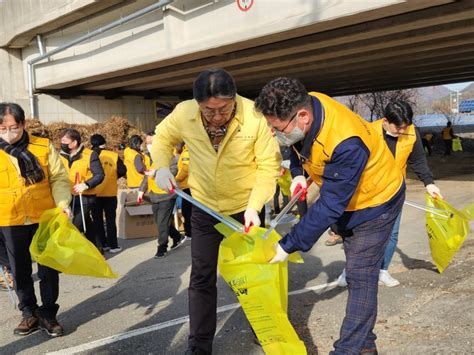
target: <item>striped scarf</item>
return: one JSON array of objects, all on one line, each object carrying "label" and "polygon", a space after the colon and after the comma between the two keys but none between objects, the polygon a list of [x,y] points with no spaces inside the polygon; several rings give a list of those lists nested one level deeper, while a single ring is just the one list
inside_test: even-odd
[{"label": "striped scarf", "polygon": [[21,175],[25,180],[25,185],[27,186],[32,185],[41,181],[45,178],[45,174],[38,161],[36,157],[30,152],[27,149],[29,142],[29,137],[25,130],[20,140],[12,145],[0,138],[0,149],[4,151],[8,154],[14,157],[18,160],[18,164],[20,169]]}]

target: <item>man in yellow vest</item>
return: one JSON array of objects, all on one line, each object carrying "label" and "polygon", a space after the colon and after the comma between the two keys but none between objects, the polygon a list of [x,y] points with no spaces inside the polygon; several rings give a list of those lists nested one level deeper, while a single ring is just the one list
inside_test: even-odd
[{"label": "man in yellow vest", "polygon": [[[73,196],[72,206],[73,212],[73,223],[81,232],[85,234],[88,240],[101,250],[101,245],[97,237],[91,215],[92,208],[96,203],[96,192],[95,187],[99,185],[104,179],[104,172],[97,153],[85,147],[81,142],[81,137],[79,132],[74,129],[66,129],[62,132],[61,141],[61,158],[69,176],[70,185]],[[85,221],[85,227],[83,224],[83,216]]]},{"label": "man in yellow vest", "polygon": [[[389,103],[385,108],[384,113],[385,117],[370,124],[379,136],[384,140],[395,159],[396,164],[406,179],[406,169],[408,164],[423,183],[427,191],[433,198],[442,197],[440,190],[434,183],[433,176],[428,166],[423,147],[420,134],[413,123],[413,112],[411,106],[405,101],[397,100]],[[401,218],[401,210],[392,229],[389,242],[386,248],[379,276],[379,285],[384,285],[388,287],[393,287],[399,285],[399,281],[389,274],[388,269],[397,245]],[[345,271],[338,277],[338,285],[344,288],[347,284],[345,278]]]},{"label": "man in yellow vest", "polygon": [[19,308],[22,313],[22,321],[14,330],[14,334],[23,336],[30,334],[39,327],[45,330],[50,337],[63,336],[63,327],[55,320],[59,307],[56,303],[59,292],[59,279],[57,271],[38,264],[38,276],[40,280],[40,289],[42,306],[38,307],[32,276],[32,262],[29,249],[33,236],[37,230],[40,217],[45,210],[57,207],[61,208],[69,216],[71,212],[68,206],[71,198],[67,173],[62,164],[58,154],[48,139],[29,135],[25,130],[25,117],[23,109],[15,103],[0,103],[0,191],[2,202],[0,206],[0,237],[5,245],[15,281],[15,290],[19,300]]},{"label": "man in yellow vest", "polygon": [[377,354],[374,329],[377,311],[378,277],[385,249],[393,226],[403,204],[405,189],[403,177],[386,145],[365,120],[335,100],[321,93],[312,92],[308,94],[303,84],[295,79],[282,77],[272,80],[264,86],[255,102],[256,110],[263,113],[280,143],[293,147],[290,168],[293,178],[291,189],[292,195],[297,188],[307,189],[305,171],[320,188],[320,197],[309,209],[301,220],[276,246],[277,252],[271,263],[285,261],[290,253],[300,250],[307,252],[331,225],[336,224],[342,232],[346,257],[346,269],[349,292],[345,317],[341,327],[340,338],[335,342],[333,354]]},{"label": "man in yellow vest", "polygon": [[423,147],[427,152],[429,157],[432,153],[433,139],[433,133],[429,132],[427,132],[423,135],[422,139],[422,143]]},{"label": "man in yellow vest", "polygon": [[[263,117],[255,112],[252,101],[237,95],[234,79],[229,73],[221,69],[209,69],[199,74],[193,85],[193,93],[194,99],[182,102],[157,126],[151,151],[156,173],[156,185],[168,192],[176,182],[169,168],[175,145],[184,141],[189,151],[189,170],[188,183],[193,197],[208,207],[225,215],[229,215],[243,223],[248,229],[251,225],[259,226],[261,218],[259,213],[266,202],[270,200],[274,194],[281,158],[276,140],[272,136]],[[216,286],[218,249],[223,236],[213,228],[217,220],[195,207],[192,212],[191,225],[192,230],[191,249],[192,265],[189,290],[190,331],[187,354],[210,354],[216,327],[217,288]]]},{"label": "man in yellow vest", "polygon": [[[152,163],[150,155],[145,154],[145,164],[147,172],[152,172],[151,176],[145,176],[139,189],[139,193],[137,202],[141,202],[146,192],[146,197],[152,204],[152,209],[155,221],[158,231],[158,244],[157,251],[154,258],[158,259],[166,256],[168,249],[168,240],[170,236],[173,241],[171,251],[182,244],[184,238],[175,227],[172,221],[173,211],[176,201],[176,195],[171,195],[161,189],[155,184],[153,170],[151,169]],[[151,142],[154,132],[149,132],[146,137],[147,148],[151,148]]]},{"label": "man in yellow vest", "polygon": [[[102,245],[103,251],[109,251],[112,253],[118,253],[123,249],[118,245],[117,236],[116,219],[117,199],[118,187],[117,180],[126,175],[126,168],[122,160],[117,153],[106,149],[106,140],[101,134],[93,134],[90,139],[92,150],[98,154],[104,173],[104,181],[96,187],[96,203],[92,208],[92,214],[97,236]],[[104,227],[104,214],[105,215],[106,233]]]},{"label": "man in yellow vest", "polygon": [[452,150],[452,143],[454,138],[456,138],[456,137],[453,132],[452,124],[449,120],[447,124],[447,126],[441,131],[443,142],[444,140],[445,147],[445,151],[444,155],[450,155]]},{"label": "man in yellow vest", "polygon": [[127,176],[127,187],[133,189],[139,188],[146,174],[148,177],[150,174],[147,175],[147,167],[146,167],[144,154],[142,153],[142,149],[143,139],[137,135],[132,135],[129,140],[129,146],[125,148],[124,153],[124,161],[127,171],[126,178]]}]

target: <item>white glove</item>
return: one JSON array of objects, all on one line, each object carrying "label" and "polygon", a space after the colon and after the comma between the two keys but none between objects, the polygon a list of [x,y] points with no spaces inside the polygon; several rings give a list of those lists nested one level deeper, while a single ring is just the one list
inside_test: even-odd
[{"label": "white glove", "polygon": [[426,186],[426,190],[429,195],[434,198],[438,197],[438,196],[442,199],[443,197],[440,192],[439,188],[434,184],[429,184]]},{"label": "white glove", "polygon": [[137,203],[139,204],[143,203],[143,199],[145,192],[143,191],[139,191],[138,194],[137,199]]},{"label": "white glove", "polygon": [[170,191],[174,189],[175,186],[177,186],[175,179],[169,168],[165,167],[164,167],[157,170],[156,169],[155,178],[155,184],[161,189],[169,193]]},{"label": "white glove", "polygon": [[[291,196],[293,196],[298,185],[301,185],[301,187],[303,190],[307,190],[307,183],[306,178],[302,175],[298,175],[292,179],[292,182],[290,188]],[[305,194],[304,192],[302,196],[306,195]]]},{"label": "white glove", "polygon": [[284,160],[282,161],[280,166],[288,170],[289,168],[290,170],[290,160]]},{"label": "white glove", "polygon": [[261,223],[258,213],[255,209],[251,208],[247,208],[244,214],[244,219],[245,233],[249,233],[248,232],[251,226],[259,227]]},{"label": "white glove", "polygon": [[156,171],[155,169],[151,169],[149,170],[145,170],[144,175],[148,176],[150,177],[155,175],[155,171]]},{"label": "white glove", "polygon": [[76,184],[73,188],[74,193],[81,194],[88,189],[89,189],[89,186],[85,183],[78,183],[80,184]]},{"label": "white glove", "polygon": [[276,245],[276,255],[268,262],[271,264],[275,263],[284,262],[288,259],[289,254],[283,250],[283,249],[278,242]]}]

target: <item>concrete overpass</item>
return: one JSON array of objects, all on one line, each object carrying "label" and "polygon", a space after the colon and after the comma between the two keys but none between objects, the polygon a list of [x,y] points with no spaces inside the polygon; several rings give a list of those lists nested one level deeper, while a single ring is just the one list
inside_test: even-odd
[{"label": "concrete overpass", "polygon": [[[242,12],[235,0],[177,0],[125,24],[93,37],[34,65],[34,86],[39,113],[53,111],[49,108],[51,100],[73,105],[73,101],[86,98],[107,102],[122,102],[130,97],[142,99],[146,106],[154,100],[172,103],[191,96],[192,81],[201,70],[211,67],[224,67],[235,76],[240,93],[250,97],[255,96],[263,84],[274,77],[285,75],[301,78],[309,88],[335,95],[344,95],[373,91],[424,86],[474,80],[474,0],[366,0],[258,0],[241,2],[252,7]],[[148,0],[85,0],[63,1],[44,0],[39,3],[32,0],[2,0],[0,10],[4,20],[0,45],[3,49],[0,59],[10,61],[9,72],[1,71],[15,81],[13,89],[2,88],[1,95],[24,101],[28,85],[25,66],[43,51],[50,52],[90,32],[157,2]],[[87,116],[84,102],[78,111]],[[145,117],[155,109],[144,109]]]}]

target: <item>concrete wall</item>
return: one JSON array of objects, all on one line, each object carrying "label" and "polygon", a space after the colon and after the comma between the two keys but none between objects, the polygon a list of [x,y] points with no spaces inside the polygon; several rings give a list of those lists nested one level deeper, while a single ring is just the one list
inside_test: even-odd
[{"label": "concrete wall", "polygon": [[[48,123],[55,121],[62,121],[81,124],[87,124],[105,121],[112,116],[121,116],[126,118],[133,124],[144,131],[152,130],[156,126],[154,100],[146,100],[140,97],[123,97],[119,99],[107,100],[100,96],[84,96],[71,99],[61,99],[55,96],[40,94],[37,98],[39,117],[43,122]],[[28,103],[28,94],[24,84],[25,81],[20,49],[0,49],[0,87],[0,101],[17,102],[25,111],[26,116],[30,118],[30,111]]]},{"label": "concrete wall", "polygon": [[98,96],[83,96],[72,99],[59,99],[58,97],[49,95],[38,95],[38,109],[40,113],[39,117],[42,122],[49,123],[56,121],[61,121],[78,124],[92,124],[98,122],[103,122],[113,116],[120,116],[128,119],[129,122],[145,132],[154,129],[158,121],[155,118],[154,100],[148,100],[138,97],[125,97],[120,99],[108,100]]},{"label": "concrete wall", "polygon": [[[28,100],[26,66],[24,55],[21,49],[11,47],[21,47],[26,43],[37,54],[38,50],[35,41],[30,42],[36,35],[58,27],[67,25],[74,20],[118,3],[124,0],[2,0],[0,4],[0,48],[0,67],[0,101],[11,101],[20,104],[29,118],[30,114]],[[154,101],[146,100],[139,97],[128,97],[112,100],[106,100],[102,97],[82,97],[66,100],[62,100],[57,97],[43,94],[37,96],[38,107],[41,120],[48,123],[54,121],[61,121],[84,124],[101,122],[114,115],[125,117],[138,127],[144,130],[152,129],[156,125],[154,110]],[[68,34],[75,37],[77,33],[72,31]],[[95,22],[90,26],[96,26]]]},{"label": "concrete wall", "polygon": [[[99,96],[84,96],[71,99],[61,99],[55,96],[40,94],[37,98],[39,117],[43,122],[48,123],[55,121],[63,121],[71,123],[86,124],[102,122],[113,116],[121,116],[126,118],[138,128],[147,131],[153,129],[156,125],[154,100],[146,100],[140,97],[123,97],[119,99],[109,100]],[[30,118],[30,111],[28,101],[28,94],[25,85],[23,66],[21,58],[21,49],[0,49],[0,87],[0,102],[17,102],[25,111],[26,116]]]},{"label": "concrete wall", "polygon": [[16,102],[23,106],[27,106],[28,99],[27,90],[25,84],[24,74],[21,50],[19,49],[0,49],[0,101],[11,101]]},{"label": "concrete wall", "polygon": [[35,35],[39,33],[42,34],[68,24],[95,12],[116,4],[124,0],[2,0],[0,3],[0,47],[8,46],[18,48],[26,46]]}]

